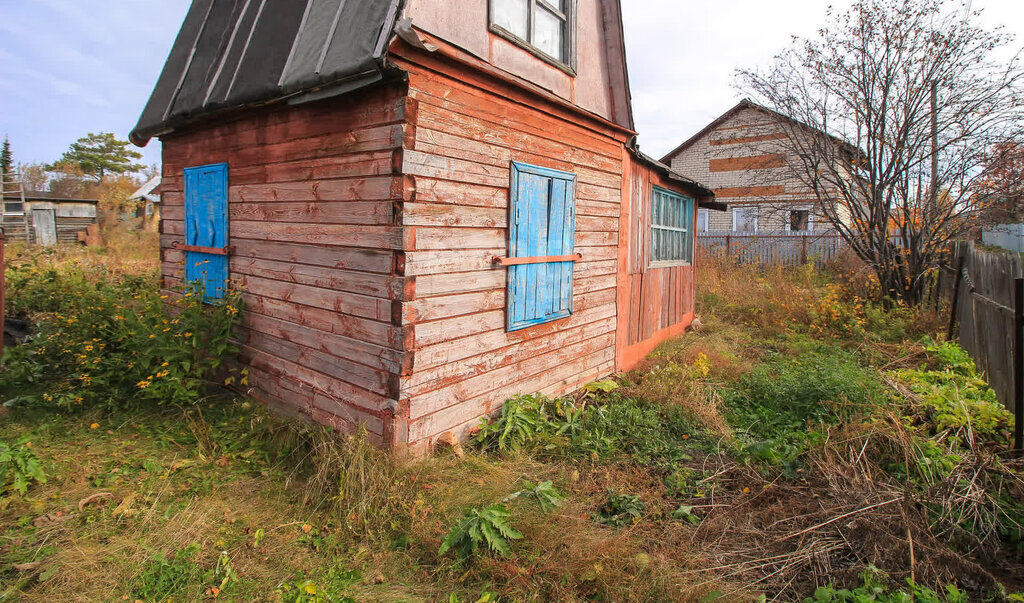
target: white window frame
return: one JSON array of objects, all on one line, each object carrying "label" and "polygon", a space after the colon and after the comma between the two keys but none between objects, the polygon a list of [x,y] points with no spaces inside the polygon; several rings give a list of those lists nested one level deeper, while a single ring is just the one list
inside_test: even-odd
[{"label": "white window frame", "polygon": [[[705,208],[698,208],[698,212],[697,223],[695,227],[695,232],[701,232],[706,233],[710,231],[710,210]],[[704,227],[702,230],[700,227],[701,217],[703,216],[704,222]]]},{"label": "white window frame", "polygon": [[[671,190],[656,186],[651,189],[650,204],[651,212],[648,222],[650,236],[648,246],[649,261],[648,265],[652,268],[661,268],[683,266],[692,266],[695,253],[696,234],[696,214],[694,210],[697,203],[693,197]],[[688,204],[691,212],[688,229],[672,226],[658,225],[654,223],[654,205],[656,197],[656,192],[683,199],[684,204]],[[687,257],[664,260],[655,260],[653,251],[654,243],[653,233],[657,230],[661,230],[679,233],[683,233],[686,253]]]},{"label": "white window frame", "polygon": [[[754,227],[753,231],[749,231],[750,235],[759,233],[759,208],[756,206],[737,206],[732,208],[732,212],[731,216],[732,220],[732,232],[742,232],[736,230],[737,224],[737,212],[743,210],[751,210],[755,212],[754,218],[753,219]],[[743,233],[747,233],[748,231],[742,231]]]},{"label": "white window frame", "polygon": [[525,0],[528,5],[528,38],[532,38],[534,31],[535,11],[539,8],[548,12],[563,21],[563,58],[553,57],[533,44],[531,39],[526,39],[500,25],[495,22],[495,3],[503,0],[489,0],[488,5],[489,10],[488,21],[490,31],[506,39],[548,63],[575,77],[577,73],[577,0],[563,0],[565,5],[564,11],[558,9],[547,0]]}]

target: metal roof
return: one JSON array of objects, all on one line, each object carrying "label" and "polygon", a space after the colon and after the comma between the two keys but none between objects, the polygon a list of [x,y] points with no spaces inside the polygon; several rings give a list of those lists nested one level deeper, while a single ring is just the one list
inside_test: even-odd
[{"label": "metal roof", "polygon": [[152,138],[201,116],[228,108],[251,105],[313,92],[318,99],[381,79],[382,58],[399,9],[400,0],[194,0],[148,103],[130,137],[135,144],[143,146]]}]

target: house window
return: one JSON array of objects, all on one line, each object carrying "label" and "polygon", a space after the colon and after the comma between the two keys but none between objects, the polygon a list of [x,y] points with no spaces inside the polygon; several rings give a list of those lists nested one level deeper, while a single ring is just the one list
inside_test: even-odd
[{"label": "house window", "polygon": [[692,262],[693,254],[693,231],[694,199],[672,192],[655,186],[652,197],[651,230],[651,264],[688,264]]},{"label": "house window", "polygon": [[698,215],[697,232],[700,233],[702,232],[705,233],[709,231],[709,209],[698,209]]},{"label": "house window", "polygon": [[786,228],[791,232],[808,232],[811,230],[810,211],[806,209],[789,210],[789,220]]},{"label": "house window", "polygon": [[492,30],[548,60],[552,60],[562,67],[572,67],[574,58],[573,11],[574,0],[491,0],[491,20]]},{"label": "house window", "polygon": [[575,204],[574,199],[576,176],[572,174],[514,162],[511,171],[509,244],[508,300],[507,325],[510,331],[517,330],[567,317],[573,313],[574,260],[569,258],[574,255],[575,219]]},{"label": "house window", "polygon": [[185,275],[187,286],[198,286],[207,300],[223,299],[228,282],[228,164],[217,164],[205,166],[186,168],[184,172],[185,202]]},{"label": "house window", "polygon": [[24,204],[20,202],[7,202],[3,204],[3,213],[11,213],[20,214],[24,213]]},{"label": "house window", "polygon": [[733,231],[744,233],[756,233],[758,229],[758,212],[757,207],[737,207],[733,209]]}]

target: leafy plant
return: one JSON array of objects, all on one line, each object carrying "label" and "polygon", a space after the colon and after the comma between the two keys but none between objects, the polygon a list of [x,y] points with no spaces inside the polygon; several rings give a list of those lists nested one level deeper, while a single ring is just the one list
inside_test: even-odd
[{"label": "leafy plant", "polygon": [[240,296],[231,293],[220,305],[206,305],[197,290],[174,301],[159,295],[155,278],[110,274],[100,269],[87,269],[74,264],[57,268],[44,266],[37,260],[10,268],[8,275],[17,311],[34,318],[37,330],[24,344],[5,349],[0,374],[0,392],[36,392],[17,396],[21,403],[33,402],[66,410],[133,405],[193,404],[216,375],[225,360],[237,352],[230,335],[240,309]]},{"label": "leafy plant", "polygon": [[533,442],[539,434],[552,430],[547,407],[552,402],[542,395],[520,395],[506,402],[499,417],[494,420],[484,419],[475,440],[486,449],[496,449],[501,451],[518,450]]},{"label": "leafy plant", "polygon": [[31,440],[31,434],[25,434],[12,444],[0,440],[0,495],[5,495],[12,491],[24,495],[33,483],[45,483],[47,479],[39,459],[30,446]]},{"label": "leafy plant", "polygon": [[638,496],[625,494],[621,495],[609,491],[609,496],[607,501],[597,513],[596,520],[600,523],[616,527],[620,527],[638,522],[642,516],[645,509],[645,504]]},{"label": "leafy plant", "polygon": [[298,578],[281,584],[276,591],[283,603],[355,603],[355,599],[343,594],[343,590],[350,587],[362,579],[362,575],[357,570],[341,571],[332,568],[323,579],[319,581],[303,578]]},{"label": "leafy plant", "polygon": [[942,595],[931,589],[917,584],[908,578],[906,582],[909,588],[893,590],[886,584],[887,575],[870,566],[862,575],[863,584],[853,589],[837,589],[832,585],[816,589],[813,596],[804,599],[804,603],[865,603],[869,602],[890,603],[968,603],[968,596],[954,585],[947,585]]},{"label": "leafy plant", "polygon": [[485,546],[489,550],[502,556],[507,556],[512,552],[508,541],[522,539],[522,534],[515,530],[510,523],[511,514],[503,504],[493,504],[483,509],[474,508],[467,511],[462,520],[454,525],[443,540],[438,554],[443,555],[453,549],[460,558],[466,558],[477,553],[481,546]]},{"label": "leafy plant", "polygon": [[543,511],[548,512],[564,504],[565,496],[558,489],[554,487],[552,481],[545,481],[535,485],[527,480],[524,484],[525,488],[514,493],[505,499],[507,501],[520,497],[525,497],[532,498],[537,501]]},{"label": "leafy plant", "polygon": [[193,559],[202,548],[197,544],[192,544],[184,549],[176,551],[173,558],[169,559],[161,553],[157,553],[143,571],[133,580],[131,590],[135,598],[147,601],[165,601],[182,592],[189,586],[198,587],[202,580],[203,570]]},{"label": "leafy plant", "polygon": [[672,512],[672,517],[675,519],[684,520],[692,524],[697,525],[701,522],[701,518],[693,512],[694,507],[689,505],[682,505]]}]

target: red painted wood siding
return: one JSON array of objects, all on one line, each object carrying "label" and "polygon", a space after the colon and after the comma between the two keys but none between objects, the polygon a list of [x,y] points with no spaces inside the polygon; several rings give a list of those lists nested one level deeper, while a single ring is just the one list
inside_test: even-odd
[{"label": "red painted wood siding", "polygon": [[374,440],[396,446],[393,411],[397,404],[399,376],[408,368],[404,350],[407,333],[401,324],[400,305],[407,284],[399,272],[404,243],[397,207],[408,192],[397,167],[406,119],[405,87],[389,86],[315,104],[260,111],[163,139],[163,212],[162,235],[164,287],[170,292],[181,292],[183,253],[170,248],[183,234],[183,168],[226,161],[229,165],[230,244],[235,248],[230,260],[230,276],[244,291],[245,310],[240,331],[243,362],[249,366],[252,393],[275,406],[348,431],[363,422]]},{"label": "red painted wood siding", "polygon": [[[625,248],[621,256],[619,310],[619,343],[618,370],[627,370],[632,368],[661,342],[684,331],[693,320],[695,303],[694,265],[659,268],[649,268],[651,250],[650,227],[653,187],[658,186],[672,190],[675,186],[645,166],[632,161],[628,194],[630,200],[628,209],[629,231],[623,241]],[[695,202],[693,224],[696,224],[696,206]]]},{"label": "red painted wood siding", "polygon": [[[598,123],[589,128],[585,119],[569,119],[535,101],[531,103],[470,70],[435,57],[413,54],[399,62],[409,74],[410,99],[415,109],[405,147],[403,172],[415,180],[416,200],[403,206],[403,222],[411,232],[407,238],[406,271],[415,281],[415,295],[408,299],[403,310],[404,324],[413,327],[414,372],[402,378],[401,409],[408,412],[409,440],[415,450],[426,450],[438,436],[450,431],[459,437],[478,424],[482,416],[499,408],[504,401],[519,393],[561,394],[614,371],[616,266],[624,133],[610,132]],[[506,268],[493,266],[492,256],[507,256],[510,167],[512,160],[577,174],[576,251],[583,254],[574,274],[574,314],[569,318],[513,332],[506,331]]]}]

